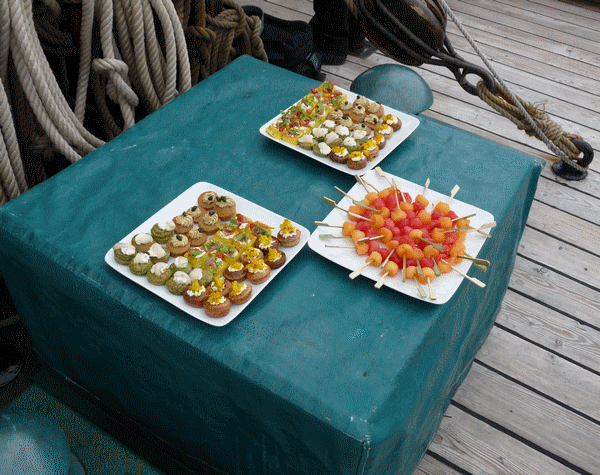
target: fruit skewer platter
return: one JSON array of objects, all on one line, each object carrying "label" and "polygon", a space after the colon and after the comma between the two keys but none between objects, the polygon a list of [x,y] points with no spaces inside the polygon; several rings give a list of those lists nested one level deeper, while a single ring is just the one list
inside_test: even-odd
[{"label": "fruit skewer platter", "polygon": [[188,189],[124,237],[106,253],[105,260],[114,270],[192,316],[213,326],[224,326],[240,314],[244,309],[298,253],[308,240],[310,233],[306,228],[219,187],[201,181]]},{"label": "fruit skewer platter", "polygon": [[326,81],[317,88],[313,88],[302,98],[260,128],[261,134],[314,160],[348,174],[361,175],[373,168],[408,137],[419,125],[419,119],[335,86],[330,81]]},{"label": "fruit skewer platter", "polygon": [[491,230],[496,224],[491,213],[456,199],[460,188],[456,186],[448,195],[429,189],[429,182],[419,185],[386,173],[378,166],[363,177],[357,177],[357,183],[348,193],[336,187],[331,193],[339,202],[327,196],[322,199],[334,208],[322,221],[316,221],[317,228],[309,240],[309,247],[326,258],[350,270],[349,279],[371,279],[377,289],[386,286],[409,296],[435,304],[446,303],[466,278],[470,285],[486,286],[482,281],[467,274],[472,265],[484,271],[491,265],[489,261],[477,257],[486,240],[491,238]]}]

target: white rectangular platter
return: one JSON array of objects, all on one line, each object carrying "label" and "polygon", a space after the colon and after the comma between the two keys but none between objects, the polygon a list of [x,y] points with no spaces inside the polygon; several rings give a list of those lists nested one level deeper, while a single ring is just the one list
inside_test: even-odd
[{"label": "white rectangular platter", "polygon": [[[385,146],[374,160],[368,162],[365,168],[358,170],[352,170],[345,164],[337,163],[328,158],[320,157],[316,155],[313,151],[304,149],[298,145],[292,145],[282,140],[278,140],[269,134],[266,130],[268,126],[276,122],[281,117],[281,113],[263,125],[260,129],[260,133],[269,139],[281,144],[310,158],[333,168],[341,172],[353,175],[362,175],[376,166],[398,146],[411,135],[420,123],[419,119],[415,117],[399,111],[382,104],[386,114],[392,114],[398,117],[402,123],[402,127],[392,135],[392,137],[387,141]],[[350,101],[354,101],[358,95],[339,87],[337,88],[345,93]]]},{"label": "white rectangular platter", "polygon": [[[353,244],[350,239],[323,240],[320,236],[329,234],[342,235],[341,229],[322,226],[318,226],[309,239],[308,244],[311,249],[326,258],[341,266],[353,271],[360,267],[364,263],[368,256],[359,256],[354,249],[347,249],[330,247],[326,245],[336,245]],[[435,300],[430,299],[428,289],[424,286],[427,298],[420,297],[417,284],[413,279],[402,283],[400,270],[397,275],[392,278],[385,279],[384,285],[410,297],[416,298],[430,303],[440,305],[446,303],[454,294],[464,279],[458,272],[452,271],[435,278],[431,285],[435,290],[436,296]],[[494,221],[493,214],[454,198],[450,203],[451,209],[457,213],[459,217],[475,214],[470,220],[470,225],[476,228]],[[469,232],[464,243],[466,247],[466,253],[476,258],[487,238],[476,232]],[[408,192],[413,199],[423,191],[424,186],[416,184],[390,174],[386,175],[391,179],[396,179],[404,192]],[[335,207],[322,221],[330,225],[341,225],[348,220],[347,213]],[[380,191],[390,186],[389,182],[373,170],[363,176]],[[357,279],[369,279],[376,282],[380,279],[381,268],[368,266]],[[424,195],[429,201],[428,212],[436,201],[448,201],[449,196],[430,189]],[[359,200],[365,197],[366,192],[363,186],[357,183],[347,194],[354,199]],[[455,267],[466,274],[473,262],[464,259]],[[353,204],[350,198],[344,197],[337,205],[346,210]],[[489,228],[484,232],[491,232]],[[468,281],[467,285],[474,285]]]},{"label": "white rectangular platter", "polygon": [[[121,265],[115,260],[112,245],[104,257],[107,264],[122,275],[175,306],[195,318],[213,326],[223,326],[228,324],[240,314],[247,306],[283,269],[299,252],[309,239],[310,233],[306,228],[292,221],[292,223],[301,233],[300,243],[293,247],[282,248],[286,255],[286,263],[281,267],[273,270],[268,280],[261,284],[252,284],[252,294],[250,299],[242,305],[231,305],[231,310],[226,316],[219,318],[208,317],[205,313],[203,308],[195,308],[188,305],[184,302],[183,297],[172,294],[164,285],[158,286],[149,283],[146,276],[137,276],[132,273],[127,265]],[[200,194],[206,191],[213,191],[220,195],[230,196],[236,203],[237,212],[242,214],[255,221],[259,221],[274,228],[274,234],[285,218],[273,212],[219,187],[206,182],[199,182],[188,189],[121,239],[119,242],[130,243],[133,236],[139,233],[145,232],[149,233],[155,223],[170,220],[196,204]],[[171,257],[170,262],[175,261]]]}]

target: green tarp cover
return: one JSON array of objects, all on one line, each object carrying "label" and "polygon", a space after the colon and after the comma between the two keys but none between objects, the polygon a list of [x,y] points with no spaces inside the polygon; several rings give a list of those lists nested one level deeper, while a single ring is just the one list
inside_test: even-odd
[{"label": "green tarp cover", "polygon": [[384,170],[418,184],[430,177],[437,191],[460,185],[460,199],[492,213],[498,224],[480,254],[493,263],[486,274],[472,267],[470,274],[487,283],[485,290],[464,281],[452,299],[444,305],[432,305],[385,288],[376,291],[371,280],[348,278],[348,271],[315,254],[307,245],[235,321],[217,328],[194,319],[115,272],[103,260],[111,246],[193,184],[208,181],[314,230],[314,220],[322,220],[332,209],[321,200],[337,186],[348,191],[355,183],[354,178],[325,166],[258,134],[260,127],[319,83],[244,55],[85,158],[0,208],[0,266],[25,324],[44,362],[174,447],[226,473],[345,474],[411,474],[437,430],[451,398],[469,370],[476,353],[488,335],[504,295],[543,161],[421,116],[418,129],[382,162]]}]

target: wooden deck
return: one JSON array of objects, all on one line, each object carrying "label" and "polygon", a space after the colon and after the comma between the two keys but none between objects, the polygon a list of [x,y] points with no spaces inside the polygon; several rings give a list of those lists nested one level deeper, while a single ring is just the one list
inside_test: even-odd
[{"label": "wooden deck", "polygon": [[[493,474],[600,474],[600,248],[600,13],[600,4],[549,0],[446,0],[451,8],[512,91],[528,103],[546,102],[546,112],[568,132],[579,134],[594,147],[596,157],[584,182],[567,182],[557,178],[547,165],[543,172],[519,250],[510,285],[495,325],[463,385],[459,389],[429,450],[415,473],[420,475]],[[554,160],[541,141],[531,138],[476,97],[463,91],[448,70],[426,66],[416,69],[434,91],[434,105],[425,115],[549,160]],[[324,66],[328,79],[347,89],[358,74],[375,65],[394,61],[377,53],[363,60],[350,56],[343,66]],[[269,14],[286,19],[310,20],[313,13],[311,0],[270,0],[252,2]],[[478,64],[482,63],[454,24],[449,24],[448,35],[459,55]]]}]

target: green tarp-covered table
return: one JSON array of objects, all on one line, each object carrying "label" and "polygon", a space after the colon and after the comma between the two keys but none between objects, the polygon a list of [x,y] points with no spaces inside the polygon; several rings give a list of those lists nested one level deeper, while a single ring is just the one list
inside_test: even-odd
[{"label": "green tarp-covered table", "polygon": [[465,281],[447,304],[433,305],[385,288],[376,291],[371,280],[347,278],[349,272],[305,247],[235,320],[223,327],[213,327],[195,319],[115,272],[103,260],[108,248],[196,182],[205,181],[217,185],[313,230],[332,209],[321,200],[337,186],[348,191],[356,180],[259,135],[259,127],[308,92],[317,82],[246,56],[240,58],[85,158],[0,208],[0,268],[43,362],[172,446],[225,473],[338,474],[411,474],[440,425],[443,414],[490,330],[505,292],[542,165],[540,160],[421,116],[418,129],[380,164],[386,171],[418,184],[430,178],[440,192],[460,184],[460,199],[492,213],[498,224],[480,254],[493,263],[486,274],[472,267],[470,274],[488,284],[483,290]]}]

